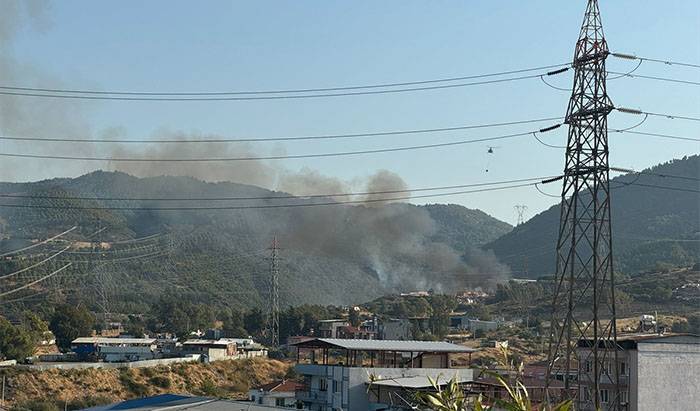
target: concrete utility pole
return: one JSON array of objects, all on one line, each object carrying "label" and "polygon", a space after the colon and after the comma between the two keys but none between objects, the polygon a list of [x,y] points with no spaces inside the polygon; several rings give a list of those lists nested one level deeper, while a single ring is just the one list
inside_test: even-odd
[{"label": "concrete utility pole", "polygon": [[269,268],[270,272],[270,284],[269,292],[270,296],[269,309],[268,330],[270,334],[270,344],[273,348],[277,348],[279,345],[279,276],[278,255],[279,247],[277,238],[275,235],[270,250],[270,256],[269,258],[270,264]]},{"label": "concrete utility pole", "polygon": [[[560,225],[557,246],[557,271],[553,301],[547,380],[546,385],[549,399],[554,391],[551,384],[557,376],[563,376],[566,396],[576,395],[576,410],[620,410],[618,359],[610,213],[607,117],[614,107],[607,94],[605,61],[609,53],[604,34],[597,0],[588,0],[587,8],[573,59],[574,83],[565,121],[569,126],[561,203]],[[583,367],[584,371],[578,372],[577,387],[573,387],[569,375],[571,367]]]}]

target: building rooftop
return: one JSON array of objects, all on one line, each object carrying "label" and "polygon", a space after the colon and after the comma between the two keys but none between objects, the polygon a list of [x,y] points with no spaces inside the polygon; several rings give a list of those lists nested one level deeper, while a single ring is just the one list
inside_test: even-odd
[{"label": "building rooftop", "polygon": [[475,349],[463,346],[445,342],[423,341],[383,340],[345,339],[321,338],[309,340],[293,344],[294,346],[302,348],[330,348],[360,351],[378,351],[401,352],[418,352],[441,353],[468,353],[475,352]]},{"label": "building rooftop", "polygon": [[[666,334],[646,333],[637,333],[635,334],[618,334],[617,339],[618,345],[626,349],[635,349],[639,343],[665,343],[688,344],[700,344],[700,336],[686,333],[670,333]],[[580,339],[578,342],[578,347],[583,348],[590,347],[592,339]]]},{"label": "building rooftop", "polygon": [[[432,386],[427,376],[410,376],[408,377],[399,377],[369,382],[366,384],[374,386],[391,387],[413,389],[431,388]],[[436,380],[437,386],[444,386],[450,383],[453,376],[439,375]],[[461,376],[457,375],[457,383],[461,384],[474,381],[471,376]]]},{"label": "building rooftop", "polygon": [[191,411],[269,411],[280,410],[279,407],[256,404],[248,401],[237,401],[220,399],[169,394],[163,394],[144,398],[124,401],[110,405],[98,406],[85,409],[91,411],[127,410],[142,411],[155,411],[159,410],[176,411],[184,410]]},{"label": "building rooftop", "polygon": [[230,344],[236,343],[237,342],[225,339],[215,340],[217,339],[191,339],[181,343],[184,345],[204,345],[223,346],[227,346]]},{"label": "building rooftop", "polygon": [[157,340],[148,338],[124,338],[102,337],[80,337],[73,340],[71,344],[103,344],[108,345],[131,344],[149,344],[147,345],[155,344]]},{"label": "building rooftop", "polygon": [[299,387],[300,389],[301,384],[293,380],[279,380],[254,388],[257,390],[267,392],[295,392]]}]

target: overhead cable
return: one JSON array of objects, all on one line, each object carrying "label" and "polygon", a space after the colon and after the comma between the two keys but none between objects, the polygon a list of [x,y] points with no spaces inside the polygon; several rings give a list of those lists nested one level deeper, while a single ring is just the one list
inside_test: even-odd
[{"label": "overhead cable", "polygon": [[660,81],[677,83],[691,85],[696,85],[700,86],[700,82],[670,78],[660,77],[656,76],[642,75],[630,73],[624,73],[612,71],[607,71],[608,74],[612,74],[621,76],[617,78],[623,77],[634,78],[638,78],[654,80]]},{"label": "overhead cable", "polygon": [[485,128],[527,124],[548,121],[562,120],[562,117],[548,117],[544,118],[494,123],[489,123],[473,125],[420,129],[396,130],[373,132],[338,134],[316,135],[304,136],[244,138],[189,139],[87,139],[44,137],[18,136],[4,136],[0,135],[0,140],[29,141],[54,142],[87,143],[162,143],[166,144],[195,143],[219,143],[242,142],[260,142],[283,141],[338,139],[378,136],[400,135],[443,132]]},{"label": "overhead cable", "polygon": [[434,194],[428,194],[415,196],[409,195],[398,197],[342,201],[330,202],[306,203],[284,204],[247,205],[243,206],[218,206],[190,207],[145,207],[111,206],[95,207],[42,205],[30,204],[0,204],[0,207],[15,208],[42,209],[61,209],[84,210],[121,210],[144,211],[168,211],[227,210],[264,209],[289,208],[344,205],[351,204],[360,204],[383,203],[395,201],[424,198],[440,197],[474,193],[504,190],[525,187],[533,185],[535,183],[525,183],[513,185],[476,189]]},{"label": "overhead cable", "polygon": [[683,116],[670,114],[649,112],[636,109],[629,108],[623,107],[615,107],[614,109],[620,112],[628,114],[641,115],[647,115],[651,116],[664,117],[670,119],[677,119],[693,121],[700,121],[700,117]]},{"label": "overhead cable", "polygon": [[527,178],[480,183],[443,186],[425,187],[401,190],[388,190],[376,191],[356,192],[298,195],[260,196],[210,197],[111,197],[89,196],[64,196],[42,195],[4,194],[0,194],[0,198],[48,199],[59,200],[80,200],[103,201],[227,201],[260,200],[298,199],[319,198],[324,198],[377,195],[398,194],[427,191],[449,190],[454,189],[507,184],[535,181],[546,179],[552,177],[535,177]]},{"label": "overhead cable", "polygon": [[0,297],[4,297],[4,296],[12,294],[27,288],[44,281],[53,276],[61,272],[72,265],[70,262],[62,267],[43,277],[14,289],[1,293],[0,292]]},{"label": "overhead cable", "polygon": [[655,59],[653,58],[641,57],[631,54],[613,52],[609,54],[615,57],[630,60],[635,60],[652,62],[661,63],[668,65],[673,65],[689,67],[696,68],[700,68],[700,64],[696,64],[669,60]]},{"label": "overhead cable", "polygon": [[60,255],[69,249],[72,246],[68,246],[63,249],[48,257],[34,264],[24,268],[11,273],[0,276],[0,280],[18,275],[22,273],[30,270],[44,264],[45,263]]},{"label": "overhead cable", "polygon": [[54,236],[39,242],[26,247],[11,251],[0,254],[0,257],[3,257],[19,253],[42,245],[52,241],[61,237],[64,235],[69,233],[77,228],[77,225],[67,230]]},{"label": "overhead cable", "polygon": [[195,158],[132,158],[77,156],[12,153],[0,153],[0,157],[30,158],[43,159],[85,161],[133,162],[221,162],[244,161],[275,160],[309,158],[334,157],[407,151],[445,147],[462,145],[480,142],[499,140],[513,138],[531,134],[534,131],[528,131],[491,137],[421,145],[353,151],[307,154],[262,156],[243,157]]},{"label": "overhead cable", "polygon": [[[412,86],[439,83],[460,81],[502,76],[550,69],[570,65],[570,63],[557,64],[483,74],[453,77],[403,82],[383,83],[364,85],[287,89],[270,90],[228,91],[197,91],[193,92],[151,91],[127,91],[49,88],[11,86],[0,86],[0,90],[4,90],[20,92],[74,94],[83,95],[81,94],[100,96],[108,95],[113,96],[176,96],[183,97],[204,96],[208,97],[246,95],[256,95],[302,93],[313,93],[371,89]],[[414,91],[412,90],[400,90],[404,91]],[[43,94],[39,96],[47,96]]]}]

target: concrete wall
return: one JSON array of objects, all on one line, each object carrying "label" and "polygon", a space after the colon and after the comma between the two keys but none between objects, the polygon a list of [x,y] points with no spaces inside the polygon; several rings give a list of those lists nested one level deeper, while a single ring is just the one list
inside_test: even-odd
[{"label": "concrete wall", "polygon": [[637,385],[631,387],[632,394],[636,391],[637,409],[633,407],[631,411],[669,410],[684,411],[698,410],[700,406],[700,346],[697,342],[688,344],[656,342],[649,342],[639,343],[636,358],[637,374],[631,382]]},{"label": "concrete wall", "polygon": [[70,362],[50,363],[26,364],[16,365],[17,368],[29,369],[42,371],[52,369],[59,369],[63,370],[72,369],[83,369],[98,368],[105,369],[128,368],[141,368],[154,367],[164,365],[169,365],[179,363],[200,362],[200,355],[191,355],[193,356],[183,357],[138,361],[117,363],[95,362]]}]

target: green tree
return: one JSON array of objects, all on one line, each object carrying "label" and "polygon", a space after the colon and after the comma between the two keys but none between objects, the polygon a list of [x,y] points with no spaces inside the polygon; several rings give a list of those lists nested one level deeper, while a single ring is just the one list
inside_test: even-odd
[{"label": "green tree", "polygon": [[35,345],[42,341],[45,335],[49,330],[48,323],[39,317],[36,313],[29,311],[24,311],[22,317],[22,326],[30,336],[32,340]]},{"label": "green tree", "polygon": [[349,310],[349,316],[348,320],[351,325],[356,327],[360,325],[361,322],[359,308],[358,310],[354,309],[357,307],[351,307]]},{"label": "green tree", "polygon": [[445,295],[434,295],[429,298],[429,302],[431,307],[431,313],[429,319],[429,323],[431,334],[441,339],[447,334],[449,327],[449,319],[450,313],[457,307],[457,302],[454,297]]},{"label": "green tree", "polygon": [[687,317],[688,323],[688,332],[691,333],[696,334],[700,334],[700,314],[693,314]]},{"label": "green tree", "polygon": [[14,326],[4,318],[0,317],[0,358],[4,357],[10,359],[21,360],[32,355],[35,347],[31,334],[22,327]]},{"label": "green tree", "polygon": [[83,306],[76,307],[69,305],[61,305],[56,308],[50,322],[49,327],[55,336],[58,347],[64,351],[69,349],[72,341],[78,337],[91,335],[95,324],[95,317]]},{"label": "green tree", "polygon": [[265,322],[265,317],[261,309],[255,308],[245,314],[244,319],[244,325],[245,329],[253,335],[258,335],[262,330],[264,326]]}]

